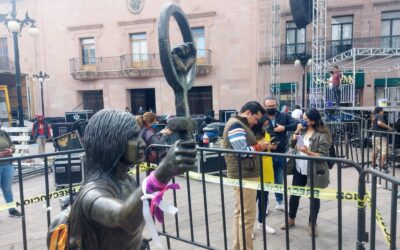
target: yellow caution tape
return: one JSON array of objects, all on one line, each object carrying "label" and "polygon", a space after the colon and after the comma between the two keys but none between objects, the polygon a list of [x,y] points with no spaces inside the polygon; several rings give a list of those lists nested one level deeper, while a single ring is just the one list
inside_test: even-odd
[{"label": "yellow caution tape", "polygon": [[[385,238],[388,245],[390,246],[390,242],[391,242],[390,238],[391,236],[389,231],[385,223],[381,214],[377,208],[375,210],[376,216],[375,214],[376,221],[381,230],[381,231]],[[370,207],[372,207],[371,200],[371,196],[369,192],[367,192],[365,196],[365,204],[366,204]],[[365,205],[364,206],[365,208]]]},{"label": "yellow caution tape", "polygon": [[[336,190],[330,189],[314,188],[314,198],[320,199],[331,200],[337,200],[340,196],[343,200],[350,201],[357,201],[358,197],[357,192],[344,191],[339,195]],[[292,195],[306,197],[311,197],[311,187],[295,186],[287,186],[288,195]],[[264,186],[264,191],[272,192],[277,193],[284,193],[284,188],[283,184],[270,184],[266,183]],[[242,180],[242,187],[245,188],[261,190],[261,186],[259,182],[257,182]],[[224,185],[233,186],[239,186],[239,180],[223,177],[222,181]],[[207,174],[205,176],[205,181],[207,182],[219,184],[220,182],[220,177]],[[194,172],[189,172],[189,178],[191,179],[202,180],[202,174]]]},{"label": "yellow caution tape", "polygon": [[[49,193],[49,200],[59,198],[66,196],[70,194],[69,189],[70,188],[66,188],[64,189],[56,190],[56,191]],[[24,205],[31,205],[33,204],[42,202],[46,200],[46,196],[47,195],[44,194],[40,195],[24,199]],[[21,206],[21,202],[11,202],[0,206],[0,211],[18,207]],[[140,173],[141,172],[149,170],[153,170],[158,166],[154,164],[149,164],[148,166],[146,162],[144,162],[139,164]],[[82,185],[72,186],[72,192],[78,192],[81,186]],[[136,170],[137,169],[133,168],[127,172],[131,175],[135,175],[136,174]]]},{"label": "yellow caution tape", "polygon": [[[367,192],[363,200],[359,199],[357,192],[346,191],[342,191],[340,195],[338,194],[337,190],[332,189],[328,189],[314,188],[314,198],[329,200],[338,200],[340,196],[342,200],[349,201],[358,201],[358,208],[363,208],[367,205],[371,207],[371,195]],[[288,195],[292,195],[304,197],[311,197],[311,187],[293,186],[287,186],[287,191]],[[376,207],[376,220],[385,238],[388,245],[390,245],[390,234],[382,217],[380,213]],[[266,183],[264,186],[264,191],[272,192],[277,193],[283,193],[284,189],[282,184],[270,184]],[[250,181],[242,180],[242,187],[252,189],[261,190],[261,186],[259,182]],[[212,183],[220,184],[220,177],[207,174],[204,174],[204,181]],[[230,186],[239,186],[239,180],[223,177],[221,182],[225,185]],[[203,176],[201,173],[193,172],[189,172],[189,179],[203,180]]]},{"label": "yellow caution tape", "polygon": [[[357,201],[359,208],[363,208],[367,205],[371,207],[371,200],[369,192],[365,195],[364,200],[359,199],[357,192],[347,191],[342,191],[340,195],[338,193],[336,189],[330,189],[314,188],[314,198],[328,200],[336,200],[340,198],[345,201]],[[310,198],[311,196],[311,187],[293,186],[288,186],[287,191],[288,195],[292,195]],[[390,234],[382,217],[380,212],[376,208],[376,220],[381,230],[385,237],[387,244],[390,245]],[[284,193],[284,188],[282,184],[269,184],[267,182],[264,186],[264,191],[279,193]],[[69,188],[53,191],[49,195],[49,199],[54,199],[69,195]],[[42,202],[46,200],[46,195],[41,195],[30,198],[24,200],[24,205],[29,205]],[[261,186],[259,182],[257,182],[242,180],[242,187],[252,189],[261,190]],[[204,181],[211,183],[220,184],[220,177],[208,174],[204,174]],[[139,171],[141,172],[149,170],[153,170],[158,166],[151,163],[150,164],[143,162],[139,164]],[[239,186],[239,180],[223,177],[222,180],[222,184],[229,186]],[[14,202],[13,203],[9,203],[0,206],[0,211],[16,207],[21,206],[20,202]],[[190,179],[199,180],[203,180],[203,174],[190,171],[188,174]],[[81,185],[72,187],[72,192],[78,192],[81,186]],[[127,173],[131,175],[136,175],[136,168],[133,168]]]}]

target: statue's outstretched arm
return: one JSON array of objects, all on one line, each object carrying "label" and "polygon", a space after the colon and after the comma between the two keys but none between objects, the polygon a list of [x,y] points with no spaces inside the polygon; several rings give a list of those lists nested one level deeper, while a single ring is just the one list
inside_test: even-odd
[{"label": "statue's outstretched arm", "polygon": [[[141,230],[141,225],[143,225],[144,221],[142,214],[142,204],[141,197],[143,194],[141,188],[138,188],[124,201],[114,198],[111,193],[108,195],[101,194],[96,194],[97,191],[94,190],[88,193],[87,201],[92,201],[91,204],[86,204],[87,208],[83,207],[87,217],[104,226],[114,228],[122,227],[129,233],[135,233],[136,230]],[[169,150],[167,154],[154,173],[155,178],[162,183],[168,183],[172,177],[183,173],[194,166],[196,159],[196,154],[195,143],[192,139],[188,141],[177,141]]]}]

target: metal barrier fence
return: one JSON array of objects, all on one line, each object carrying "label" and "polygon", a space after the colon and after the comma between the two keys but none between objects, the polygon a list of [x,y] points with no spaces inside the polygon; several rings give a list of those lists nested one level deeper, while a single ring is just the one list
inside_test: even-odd
[{"label": "metal barrier fence", "polygon": [[[371,130],[362,129],[362,134],[365,135],[362,151],[362,160],[361,164],[363,168],[371,168],[388,173],[392,176],[398,178],[400,171],[396,171],[396,168],[400,167],[400,133],[394,132],[377,131]],[[387,181],[385,184],[385,188],[389,188]],[[379,184],[381,184],[381,180],[379,178]]]},{"label": "metal barrier fence", "polygon": [[[228,205],[233,202],[226,199],[227,186],[238,185],[240,194],[240,206],[244,205],[244,195],[243,190],[251,185],[242,178],[240,170],[242,166],[239,160],[239,179],[233,180],[225,178],[225,173],[222,162],[224,154],[236,154],[240,156],[267,156],[284,159],[283,176],[283,185],[264,184],[263,178],[253,187],[265,190],[283,192],[285,211],[284,215],[285,231],[285,249],[291,249],[290,232],[288,226],[288,200],[289,194],[310,197],[310,206],[313,207],[323,195],[329,195],[325,191],[314,187],[314,181],[311,177],[310,188],[294,189],[288,185],[288,176],[286,172],[287,160],[291,158],[309,160],[313,167],[319,161],[331,161],[336,163],[332,171],[336,171],[337,179],[336,188],[330,194],[329,199],[337,201],[337,249],[343,249],[347,246],[343,240],[343,227],[347,225],[343,217],[343,200],[347,199],[343,187],[343,165],[350,166],[360,173],[358,191],[349,193],[354,202],[358,201],[358,207],[354,207],[354,214],[358,210],[357,242],[353,243],[359,249],[363,249],[368,239],[366,232],[366,208],[363,202],[366,196],[365,185],[366,174],[373,174],[373,180],[371,200],[371,207],[376,209],[376,177],[382,178],[392,184],[392,196],[391,200],[392,212],[397,209],[397,193],[399,180],[368,168],[362,172],[362,167],[353,161],[341,158],[315,157],[283,154],[240,151],[235,151],[217,148],[199,148],[199,172],[196,179],[190,171],[182,177],[173,178],[172,182],[176,182],[178,178],[186,181],[185,185],[186,193],[180,194],[173,189],[172,197],[174,205],[182,210],[172,219],[167,217],[159,233],[165,237],[169,249],[176,249],[170,240],[175,240],[185,244],[207,249],[230,249],[227,218],[231,212]],[[84,152],[82,150],[74,150],[48,154],[2,159],[0,163],[9,160],[18,162],[20,197],[22,228],[23,248],[28,250],[24,193],[24,187],[21,169],[21,162],[26,159],[43,158],[45,167],[44,175],[46,192],[45,197],[46,206],[49,207],[49,193],[48,158],[60,155],[67,155],[68,165],[67,171],[69,180],[71,175],[71,155]],[[213,177],[205,173],[207,153],[217,154],[217,175]],[[395,249],[396,228],[397,224],[396,215],[392,213],[391,236],[391,249]],[[375,235],[372,231],[376,227],[372,223],[377,215],[371,212],[371,249],[375,243]],[[319,248],[316,241],[314,224],[312,224],[311,249]],[[267,237],[263,223],[262,243],[257,248],[267,249]],[[218,217],[221,224],[218,228],[223,229],[215,234],[216,223],[212,223],[211,217]],[[147,153],[152,149],[163,150],[169,147],[164,145],[153,145],[147,149]],[[209,182],[217,184],[218,188],[212,190],[212,194],[210,198]],[[137,167],[136,178],[139,184],[143,176]],[[245,219],[243,209],[240,218],[243,232]],[[195,182],[191,179],[200,180],[199,189],[194,189]],[[69,181],[68,192],[72,201],[72,185]],[[47,226],[51,223],[50,211],[47,211]],[[187,219],[181,221],[180,219],[187,211]],[[194,224],[200,220],[202,230]],[[199,197],[203,202],[194,201],[194,197]],[[247,240],[244,233],[242,237],[244,245]],[[260,168],[259,175],[263,176],[263,168]],[[312,166],[310,170],[312,176],[315,170]],[[264,204],[264,198],[262,194],[260,203]],[[314,218],[314,210],[311,210],[311,218]],[[219,239],[219,244],[215,240],[215,235]],[[265,213],[262,219],[265,224]],[[262,205],[263,212],[266,206]],[[190,233],[187,237],[185,231]],[[258,158],[261,165],[261,157]],[[198,235],[204,235],[204,239]]]},{"label": "metal barrier fence", "polygon": [[[359,201],[358,208],[358,221],[357,244],[357,250],[361,250],[365,249],[365,245],[369,242],[370,249],[375,249],[376,245],[376,222],[375,218],[377,217],[377,179],[379,178],[391,183],[392,184],[391,197],[390,220],[390,233],[387,237],[390,245],[390,250],[396,250],[397,220],[397,204],[398,188],[400,184],[400,180],[382,173],[370,168],[366,168],[361,172],[358,180],[359,184],[358,197]],[[371,194],[367,196],[366,189],[366,178],[368,175],[372,175]],[[368,236],[366,225],[366,217],[367,205],[370,205],[370,233]]]},{"label": "metal barrier fence", "polygon": [[[167,239],[167,244],[169,249],[175,249],[171,244],[170,239],[180,241],[206,249],[226,249],[231,248],[227,240],[228,236],[226,219],[227,217],[227,212],[225,207],[228,202],[224,196],[226,187],[228,180],[224,178],[224,170],[221,168],[224,154],[232,153],[240,155],[265,156],[279,157],[284,159],[283,176],[284,176],[282,186],[285,208],[285,212],[284,221],[286,226],[285,237],[286,249],[290,249],[290,232],[288,228],[288,184],[286,170],[286,161],[291,158],[309,160],[314,164],[319,161],[332,161],[336,163],[337,181],[337,186],[333,196],[337,202],[337,228],[338,236],[337,234],[338,249],[343,249],[343,224],[342,199],[336,199],[336,197],[341,197],[343,192],[342,181],[342,169],[343,165],[351,166],[358,172],[362,171],[361,167],[354,162],[346,159],[337,158],[321,157],[316,158],[314,157],[284,154],[237,151],[215,148],[198,148],[200,157],[200,166],[201,178],[200,178],[203,195],[203,207],[199,210],[204,212],[204,231],[196,234],[206,235],[205,243],[196,241],[194,236],[195,234],[193,222],[195,219],[191,199],[192,195],[191,186],[188,173],[186,176],[187,200],[187,209],[189,224],[190,238],[183,237],[181,232],[183,228],[178,216],[175,216],[174,222],[166,223],[170,225],[175,225],[175,232],[168,230],[164,224],[161,232]],[[213,208],[213,214],[220,213],[222,226],[222,233],[217,236],[223,239],[223,246],[218,246],[211,244],[210,223],[208,210],[210,209],[208,205],[210,201],[207,196],[208,194],[206,185],[208,176],[201,170],[205,168],[203,159],[208,152],[212,152],[218,154],[218,166],[217,177],[213,179],[218,186],[220,203],[219,202],[220,209]],[[314,187],[313,179],[311,178],[309,193],[311,207],[317,202],[316,194],[319,199],[319,190]],[[242,208],[243,206],[243,190],[246,186],[246,182],[241,175],[241,170],[239,170],[239,179],[233,182],[238,184],[240,191],[240,202]],[[317,249],[314,224],[312,224],[312,249]],[[263,239],[262,248],[267,250],[267,239],[264,225],[263,227]],[[269,187],[261,178],[258,188],[265,190],[264,188]],[[245,217],[241,209],[242,231],[244,233]],[[174,190],[173,197],[175,205],[179,204],[177,198],[177,194]],[[242,237],[244,246],[247,240],[245,234],[243,233]],[[166,147],[159,145],[153,145],[153,147],[161,148]],[[260,168],[260,176],[263,176],[263,169]],[[315,168],[310,168],[312,176]],[[261,204],[264,204],[263,196],[261,196]],[[262,206],[262,212],[266,208]],[[265,221],[264,215],[261,221]],[[214,195],[217,190],[213,190]],[[313,213],[310,218],[314,218]],[[241,165],[239,160],[239,169]],[[261,158],[259,158],[260,163],[261,165]],[[261,246],[257,246],[257,250]],[[197,213],[196,216],[201,216]],[[216,205],[214,200],[213,204]]]},{"label": "metal barrier fence", "polygon": [[327,122],[326,124],[330,131],[332,138],[333,145],[336,153],[336,157],[338,157],[351,160],[359,164],[361,163],[361,153],[362,149],[361,144],[361,129],[359,121],[343,121],[341,122]]},{"label": "metal barrier fence", "polygon": [[[0,163],[9,162],[17,162],[18,174],[18,180],[20,195],[20,199],[19,204],[21,211],[22,216],[21,218],[22,234],[23,248],[24,250],[28,249],[27,231],[26,220],[25,206],[24,185],[22,170],[22,161],[26,160],[30,160],[39,158],[44,160],[45,197],[46,207],[50,208],[50,200],[49,193],[50,195],[49,178],[49,157],[59,156],[63,155],[67,155],[67,160],[68,164],[67,171],[68,179],[71,180],[71,155],[84,152],[83,150],[72,150],[68,151],[62,151],[58,152],[39,155],[23,156],[21,157],[3,158],[0,159]],[[47,209],[46,213],[47,219],[47,228],[49,228],[51,221],[51,217],[49,208]],[[69,181],[68,190],[69,196],[72,201],[73,187],[71,182]]]},{"label": "metal barrier fence", "polygon": [[[339,86],[340,94],[340,103],[343,104],[351,104],[353,103],[354,91],[353,84],[342,84]],[[326,100],[325,106],[326,104],[329,108],[330,107],[335,104],[335,98],[333,88],[327,87],[325,87],[325,95],[327,102]]]}]

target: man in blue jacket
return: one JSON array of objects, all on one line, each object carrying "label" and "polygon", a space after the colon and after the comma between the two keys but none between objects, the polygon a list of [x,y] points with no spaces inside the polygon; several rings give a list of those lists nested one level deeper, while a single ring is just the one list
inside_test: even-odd
[{"label": "man in blue jacket", "polygon": [[[288,140],[287,137],[287,131],[295,131],[299,122],[286,113],[280,112],[277,109],[278,104],[276,99],[273,97],[267,97],[264,102],[266,110],[266,112],[270,118],[271,124],[274,129],[273,133],[271,134],[271,138],[272,143],[276,142],[275,148],[271,148],[271,152],[280,153],[286,153]],[[284,158],[280,157],[273,157],[274,178],[276,184],[283,184],[283,174]],[[283,198],[282,194],[275,193],[276,201],[276,210],[284,211]]]}]

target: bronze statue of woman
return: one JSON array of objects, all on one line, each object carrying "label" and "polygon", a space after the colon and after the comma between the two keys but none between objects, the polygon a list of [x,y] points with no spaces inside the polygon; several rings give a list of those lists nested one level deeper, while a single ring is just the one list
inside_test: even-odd
[{"label": "bronze statue of woman", "polygon": [[[91,118],[86,128],[83,140],[86,156],[84,163],[85,173],[85,181],[71,209],[68,225],[69,234],[68,249],[115,249],[116,245],[120,249],[140,249],[142,242],[142,234],[144,223],[141,197],[143,193],[132,176],[128,175],[128,167],[143,160],[145,144],[142,139],[138,138],[139,130],[133,115],[124,111],[112,110],[101,110]],[[193,166],[196,160],[195,142],[191,140],[178,140],[169,150],[166,156],[153,173],[156,182],[167,184],[173,176],[183,173]],[[148,186],[148,191],[157,188]],[[186,119],[180,121],[185,124]]]}]

